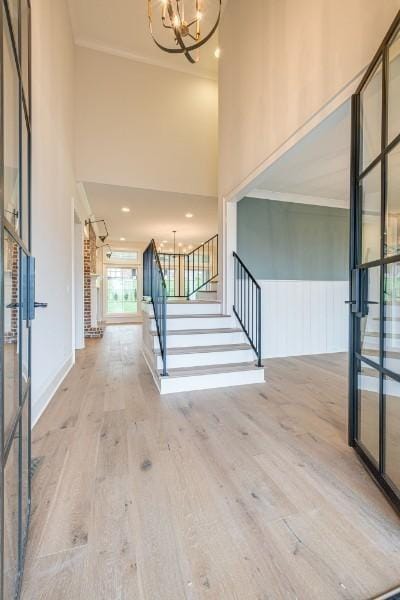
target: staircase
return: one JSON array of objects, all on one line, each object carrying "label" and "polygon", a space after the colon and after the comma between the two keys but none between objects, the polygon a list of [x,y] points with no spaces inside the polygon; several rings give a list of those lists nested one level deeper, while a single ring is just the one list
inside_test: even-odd
[{"label": "staircase", "polygon": [[[143,328],[143,353],[160,393],[164,394],[257,383],[264,382],[264,370],[260,362],[260,343],[258,349],[258,361],[256,365],[255,345],[251,341],[251,336],[241,322],[239,305],[234,315],[223,314],[221,303],[217,300],[216,277],[215,273],[208,273],[204,286],[194,291],[190,298],[168,297],[166,284],[164,297],[162,292],[154,295],[154,289],[160,290],[158,283],[153,283],[153,297],[150,288],[150,282],[158,278],[163,279],[164,273],[153,241],[145,252],[144,267],[153,271],[144,276],[144,289],[146,298],[143,304],[144,323]],[[165,314],[161,319],[159,307],[164,300]],[[187,278],[191,277],[190,269],[186,269]],[[208,264],[215,261],[210,259]]]}]

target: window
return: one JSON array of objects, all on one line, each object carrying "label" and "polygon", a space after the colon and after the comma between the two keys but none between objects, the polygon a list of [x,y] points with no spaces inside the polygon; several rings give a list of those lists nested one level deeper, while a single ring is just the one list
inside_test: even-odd
[{"label": "window", "polygon": [[119,267],[107,267],[107,314],[111,315],[122,314],[134,314],[138,312],[137,293],[138,289],[137,272],[137,268]]},{"label": "window", "polygon": [[110,260],[110,261],[115,262],[124,261],[136,263],[138,262],[138,252],[136,251],[118,251],[112,250],[112,254]]}]

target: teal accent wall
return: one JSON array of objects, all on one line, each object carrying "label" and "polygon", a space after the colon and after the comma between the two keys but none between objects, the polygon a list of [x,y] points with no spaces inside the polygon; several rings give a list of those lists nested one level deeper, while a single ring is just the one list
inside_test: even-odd
[{"label": "teal accent wall", "polygon": [[285,280],[344,281],[348,279],[349,211],[345,209],[251,198],[246,197],[238,203],[237,223],[238,253],[246,265],[257,279]]}]

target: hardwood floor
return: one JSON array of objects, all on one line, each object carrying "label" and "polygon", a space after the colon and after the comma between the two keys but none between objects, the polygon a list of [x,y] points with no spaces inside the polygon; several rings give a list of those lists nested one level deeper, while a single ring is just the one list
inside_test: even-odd
[{"label": "hardwood floor", "polygon": [[366,600],[400,583],[400,522],[346,442],[345,416],[347,399],[346,356],[338,355],[266,360],[267,383],[263,384],[159,397],[140,352],[140,326],[109,326],[102,341],[91,340],[33,432],[33,453],[37,465],[33,480],[33,509],[22,599],[27,600],[177,600],[185,599],[242,600],[328,600],[332,599]]}]

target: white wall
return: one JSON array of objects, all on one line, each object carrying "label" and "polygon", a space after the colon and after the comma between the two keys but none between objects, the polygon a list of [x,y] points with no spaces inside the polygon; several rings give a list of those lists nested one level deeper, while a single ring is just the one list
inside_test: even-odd
[{"label": "white wall", "polygon": [[220,44],[222,51],[219,76],[220,114],[219,196],[228,197],[253,178],[268,160],[285,147],[290,147],[296,135],[303,135],[302,128],[313,119],[313,127],[324,117],[323,108],[335,98],[342,101],[354,90],[356,77],[370,62],[386,32],[400,7],[400,0],[286,0],[236,0],[227,4],[220,29]]},{"label": "white wall", "polygon": [[76,136],[77,174],[78,180],[138,188],[212,196],[217,196],[217,122],[218,102],[216,81],[146,64],[77,46],[76,107],[77,113]]},{"label": "white wall", "polygon": [[75,349],[81,349],[85,347],[84,332],[84,259],[83,255],[84,235],[84,227],[83,223],[75,223],[74,224],[74,307],[74,345]]},{"label": "white wall", "polygon": [[263,358],[316,354],[347,351],[348,345],[348,307],[344,303],[348,296],[348,281],[281,281],[261,280],[262,308],[262,354]]},{"label": "white wall", "polygon": [[36,299],[48,303],[48,309],[38,309],[32,332],[32,417],[34,422],[49,400],[73,361],[73,301],[72,297],[73,251],[73,198],[76,192],[74,170],[74,48],[66,0],[41,0],[32,4],[32,64],[33,68],[32,97],[33,146],[32,151],[32,251],[37,260]]}]

